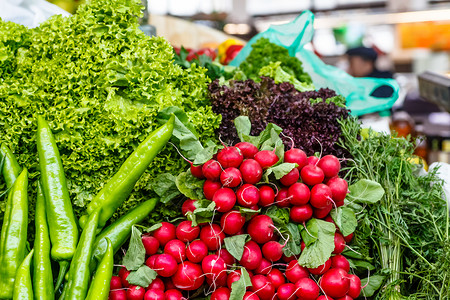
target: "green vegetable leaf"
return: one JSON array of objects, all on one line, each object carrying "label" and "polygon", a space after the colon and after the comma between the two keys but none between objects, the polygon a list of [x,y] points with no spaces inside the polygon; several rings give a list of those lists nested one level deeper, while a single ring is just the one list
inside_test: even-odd
[{"label": "green vegetable leaf", "polygon": [[201,165],[205,163],[209,160],[213,158],[214,154],[216,153],[219,148],[219,146],[213,142],[209,140],[206,144],[206,147],[199,151],[195,157],[194,161],[193,162],[194,165]]},{"label": "green vegetable leaf", "polygon": [[153,270],[144,264],[135,271],[130,272],[130,273],[127,277],[127,279],[128,283],[132,285],[136,285],[140,286],[144,288],[148,287],[151,283],[157,276],[157,272]]},{"label": "green vegetable leaf", "polygon": [[299,165],[295,164],[297,163],[282,163],[268,168],[265,172],[263,176],[263,177],[266,182],[269,182],[269,176],[273,173],[276,179],[277,180],[278,180],[287,174]]},{"label": "green vegetable leaf", "polygon": [[146,232],[152,232],[160,228],[161,226],[162,228],[162,223],[159,223],[155,224],[149,227],[144,230]]},{"label": "green vegetable leaf", "polygon": [[280,208],[274,205],[272,205],[266,210],[265,215],[269,216],[272,220],[274,223],[276,227],[280,227],[284,226],[289,223],[289,218],[290,220],[289,213],[289,209],[287,208]]},{"label": "green vegetable leaf", "polygon": [[249,274],[245,268],[241,268],[241,274],[240,279],[232,283],[231,288],[231,292],[229,300],[243,300],[247,287],[251,287],[252,286]]},{"label": "green vegetable leaf", "polygon": [[133,226],[129,245],[128,249],[123,259],[123,264],[127,270],[135,270],[139,269],[145,260],[145,249],[141,237],[141,232],[134,226]]},{"label": "green vegetable leaf", "polygon": [[197,226],[198,224],[206,222],[210,222],[214,212],[215,208],[215,202],[204,199],[202,200],[197,200],[194,205],[196,206],[196,209],[192,212],[188,212],[186,216],[192,223],[193,226]]},{"label": "green vegetable leaf", "polygon": [[183,195],[190,199],[199,200],[204,198],[203,191],[203,186],[204,180],[199,179],[192,175],[190,171],[181,172],[177,177],[175,182],[178,189]]},{"label": "green vegetable leaf", "polygon": [[252,216],[254,216],[256,214],[261,212],[261,209],[255,210],[253,210],[249,208],[238,206],[237,207],[241,215],[245,217],[246,221],[250,220]]},{"label": "green vegetable leaf", "polygon": [[251,127],[251,123],[248,117],[249,116],[240,116],[235,119],[234,120],[235,127],[237,131],[239,137],[241,141],[246,142],[248,142],[248,138],[246,138],[250,135]]},{"label": "green vegetable leaf", "polygon": [[307,222],[308,235],[305,228],[302,232],[302,238],[305,239],[310,234],[316,239],[312,242],[308,243],[305,242],[307,245],[302,252],[300,257],[298,261],[300,265],[309,268],[315,268],[325,263],[330,257],[334,248],[334,243],[335,225],[332,223],[316,219],[314,218]]},{"label": "green vegetable leaf", "polygon": [[377,275],[373,275],[368,278],[365,278],[361,279],[361,286],[363,286],[361,293],[362,296],[369,297],[373,296],[376,291],[381,287],[384,281],[385,277],[386,276]]},{"label": "green vegetable leaf", "polygon": [[357,202],[362,203],[372,204],[380,201],[383,196],[385,192],[382,186],[377,182],[366,179],[362,179],[349,186],[349,193],[347,196],[348,200]]},{"label": "green vegetable leaf", "polygon": [[354,232],[356,228],[357,224],[357,220],[355,214],[353,210],[347,207],[343,206],[331,211],[331,216],[333,220],[336,224],[343,235],[346,236]]},{"label": "green vegetable leaf", "polygon": [[237,260],[241,260],[244,250],[244,246],[249,235],[247,234],[240,234],[242,235],[238,235],[227,237],[224,239],[225,247],[231,255],[237,259]]},{"label": "green vegetable leaf", "polygon": [[288,223],[285,227],[287,232],[289,236],[289,239],[286,245],[283,249],[283,253],[287,256],[297,255],[301,253],[301,241],[299,229],[297,225],[293,223]]},{"label": "green vegetable leaf", "polygon": [[365,271],[370,270],[374,270],[375,268],[372,264],[366,261],[362,260],[353,259],[346,257],[349,262],[351,268],[353,269],[357,269],[362,272]]},{"label": "green vegetable leaf", "polygon": [[176,177],[169,173],[163,173],[159,175],[151,182],[151,187],[156,194],[161,197],[160,200],[162,203],[166,203],[180,195],[180,191],[178,189],[176,185]]},{"label": "green vegetable leaf", "polygon": [[295,89],[301,92],[305,91],[314,90],[315,88],[312,83],[302,82],[297,79],[294,74],[290,74],[283,70],[280,60],[276,62],[271,62],[267,65],[262,67],[259,72],[259,76],[265,76],[273,78],[276,83],[288,82],[294,85]]}]

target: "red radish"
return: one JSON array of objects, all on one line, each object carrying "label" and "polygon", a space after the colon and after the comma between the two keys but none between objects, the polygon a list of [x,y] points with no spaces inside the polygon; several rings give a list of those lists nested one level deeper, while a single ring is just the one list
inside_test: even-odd
[{"label": "red radish", "polygon": [[345,205],[345,202],[343,201],[335,201],[335,205],[336,207],[340,207]]},{"label": "red radish", "polygon": [[285,283],[278,287],[277,291],[277,295],[280,300],[294,300],[296,299],[296,295],[295,292],[296,288],[294,284],[292,283]]},{"label": "red radish", "polygon": [[299,170],[296,168],[294,168],[288,173],[282,177],[281,176],[280,182],[285,186],[290,186],[295,183],[299,180],[300,176]]},{"label": "red radish", "polygon": [[280,286],[286,282],[285,279],[284,275],[280,270],[276,269],[272,269],[268,274],[267,277],[272,283],[275,289],[278,289],[279,287]]},{"label": "red radish", "polygon": [[310,156],[308,157],[307,158],[307,164],[310,165],[317,165],[317,164],[319,160],[319,158],[315,156]]},{"label": "red radish", "polygon": [[230,147],[226,147],[221,150],[217,153],[217,159],[220,164],[223,168],[227,168],[232,167],[237,168],[242,162],[244,158],[244,157],[239,148],[237,148],[232,146]]},{"label": "red radish", "polygon": [[158,289],[163,291],[165,290],[165,286],[163,280],[162,282],[161,278],[155,278],[146,289],[146,290],[150,290],[152,289],[156,290]]},{"label": "red radish", "polygon": [[303,240],[301,242],[301,251],[303,251],[304,250],[306,246]]},{"label": "red radish", "polygon": [[304,204],[306,205],[297,206],[293,206],[290,210],[290,217],[294,222],[301,223],[308,221],[312,217],[313,213],[313,209],[312,208],[309,204]]},{"label": "red radish", "polygon": [[155,260],[154,266],[155,270],[158,274],[159,275],[163,277],[169,277],[173,275],[174,275],[178,268],[177,262],[173,256],[169,254],[160,254]]},{"label": "red radish", "polygon": [[327,215],[324,219],[325,221],[335,224],[335,223],[331,216],[329,215]]},{"label": "red radish", "polygon": [[275,194],[273,190],[270,186],[264,185],[259,187],[259,191],[260,197],[258,204],[258,205],[263,207],[268,206],[274,203],[275,199]]},{"label": "red radish", "polygon": [[280,260],[283,254],[283,250],[284,246],[279,243],[275,241],[269,241],[264,244],[262,248],[262,252],[264,257],[268,260],[274,262]]},{"label": "red radish", "polygon": [[196,166],[193,165],[193,163],[190,163],[190,171],[193,176],[200,179],[204,179],[205,178],[203,174],[202,167],[203,167],[202,165]]},{"label": "red radish", "polygon": [[355,275],[351,274],[348,275],[348,276],[350,283],[349,289],[347,293],[347,295],[355,299],[358,298],[361,292],[361,281],[359,277]]},{"label": "red radish", "polygon": [[124,267],[123,267],[119,270],[119,274],[118,274],[121,280],[122,287],[124,287],[128,288],[130,285],[126,279],[128,275],[129,275],[131,271],[129,271]]},{"label": "red radish", "polygon": [[311,274],[316,275],[321,275],[323,274],[330,269],[331,265],[331,259],[328,259],[325,263],[315,268],[308,268],[308,270]]},{"label": "red radish", "polygon": [[283,254],[282,259],[283,261],[287,263],[291,262],[291,261],[296,259],[295,255],[289,256],[289,257]]},{"label": "red radish", "polygon": [[[182,213],[185,217],[188,212],[192,212],[196,209],[195,204],[196,200],[189,199],[185,201],[184,201],[182,205]],[[213,198],[211,196],[211,199],[207,199],[210,200]]]},{"label": "red radish", "polygon": [[323,295],[321,295],[315,300],[335,300],[331,298],[331,297]]},{"label": "red radish", "polygon": [[296,282],[302,278],[304,278],[309,277],[309,273],[308,269],[298,264],[297,260],[292,260],[294,261],[289,262],[285,272],[285,275],[288,280],[292,282]]},{"label": "red radish", "polygon": [[229,253],[227,249],[223,248],[222,248],[215,253],[224,260],[227,265],[233,265],[235,262],[236,261],[234,257]]},{"label": "red radish", "polygon": [[180,300],[185,299],[180,291],[176,289],[168,289],[170,290],[166,290],[164,294],[165,296],[165,300]]},{"label": "red radish", "polygon": [[244,157],[244,158],[248,159],[249,158],[254,158],[254,155],[258,152],[258,148],[254,145],[250,143],[246,142],[240,142],[236,144],[235,147],[239,148]]},{"label": "red radish", "polygon": [[258,297],[262,300],[271,300],[275,292],[275,289],[273,285],[268,279],[266,276],[262,275],[254,275],[251,279],[252,286],[251,291],[255,292]]},{"label": "red radish", "polygon": [[250,235],[251,239],[260,244],[264,244],[272,239],[274,231],[274,227],[272,219],[266,215],[258,215],[253,218],[250,221],[247,228],[247,233]]},{"label": "red radish", "polygon": [[172,224],[167,222],[161,222],[162,226],[153,232],[153,236],[159,241],[160,245],[160,246],[164,247],[167,242],[176,238],[176,229],[175,225]]},{"label": "red radish", "polygon": [[222,168],[218,161],[214,160],[210,160],[203,164],[202,169],[203,175],[204,175],[206,179],[208,179],[212,181],[219,181],[220,175],[222,171]]},{"label": "red radish", "polygon": [[296,294],[300,299],[305,300],[314,300],[318,298],[320,290],[319,286],[317,285],[315,281],[309,278],[302,278],[295,283],[296,291],[297,289]]},{"label": "red radish", "polygon": [[348,274],[345,270],[339,268],[335,268],[329,270],[324,274],[320,280],[320,285],[326,295],[336,298],[343,297],[346,295],[350,287],[350,282]]},{"label": "red radish", "polygon": [[229,300],[231,291],[230,290],[229,288],[225,287],[221,287],[217,289],[211,294],[211,296],[210,300]]},{"label": "red radish", "polygon": [[323,182],[324,178],[324,174],[322,170],[318,167],[317,166],[308,164],[301,170],[300,175],[303,182],[308,185],[312,186]]},{"label": "red radish", "polygon": [[133,285],[128,288],[126,292],[127,300],[129,299],[132,300],[144,300],[145,290],[143,287]]},{"label": "red radish", "polygon": [[275,150],[271,151],[272,150],[262,150],[255,154],[254,158],[260,165],[263,169],[266,169],[276,164],[279,160],[278,156],[275,154]]},{"label": "red radish", "polygon": [[327,185],[320,183],[316,185],[311,189],[311,192],[310,203],[313,207],[318,208],[324,208],[330,204],[331,202],[330,200],[332,195],[331,190]]},{"label": "red radish", "polygon": [[110,286],[110,290],[112,290],[121,289],[122,287],[121,278],[118,276],[113,276],[111,277]]},{"label": "red radish", "polygon": [[[180,263],[186,259],[186,250],[185,252],[186,247],[185,243],[179,240],[175,239],[170,241],[166,244],[164,248],[164,252],[165,254],[169,254],[175,259],[177,263]],[[155,267],[156,265],[156,259],[155,261]]]},{"label": "red radish", "polygon": [[243,217],[239,211],[235,210],[232,210],[222,215],[220,222],[220,225],[225,233],[229,235],[234,235],[238,233],[243,227],[245,223],[245,217]]},{"label": "red radish", "polygon": [[146,261],[146,263],[145,263],[149,268],[153,269],[155,268],[154,263],[155,265],[155,261],[159,254],[157,254],[150,256]]},{"label": "red radish", "polygon": [[295,183],[288,188],[288,192],[289,200],[292,205],[303,205],[308,203],[310,198],[310,189],[305,184],[301,183]]},{"label": "red radish", "polygon": [[285,152],[284,155],[284,162],[289,163],[296,163],[298,166],[298,170],[301,170],[307,163],[307,156],[305,152],[299,149],[295,148],[291,148],[291,149]]},{"label": "red radish", "polygon": [[346,243],[350,243],[353,238],[354,234],[355,233],[352,233],[346,236],[344,236],[344,239]]},{"label": "red radish", "polygon": [[333,207],[331,201],[328,205],[323,208],[314,208],[313,211],[313,216],[318,219],[322,219],[329,215],[329,214]]},{"label": "red radish", "polygon": [[127,294],[125,289],[118,289],[120,290],[116,290],[110,291],[110,292],[108,300],[127,300]]},{"label": "red radish", "polygon": [[337,300],[353,300],[353,298],[348,295],[344,295],[346,296],[335,299]]},{"label": "red radish", "polygon": [[144,246],[146,254],[147,255],[151,255],[155,254],[158,250],[160,245],[158,240],[155,237],[147,235],[143,235],[142,238],[142,242]]},{"label": "red radish", "polygon": [[222,274],[225,269],[226,271],[226,265],[224,260],[217,255],[213,254],[212,254],[205,257],[202,262],[202,269],[207,278],[215,278]]},{"label": "red radish", "polygon": [[253,159],[247,159],[242,162],[242,163],[239,169],[242,175],[242,177],[245,183],[254,184],[258,183],[261,179],[262,178],[263,170],[259,163],[255,160]]},{"label": "red radish", "polygon": [[203,241],[199,240],[195,240],[189,244],[186,249],[186,256],[188,260],[194,263],[200,263],[208,254],[208,250],[207,246]]},{"label": "red radish", "polygon": [[349,262],[343,255],[339,254],[336,255],[331,257],[331,267],[334,268],[341,268],[348,272],[350,271],[350,266]]},{"label": "red radish", "polygon": [[253,270],[257,268],[261,262],[262,258],[262,255],[260,247],[253,241],[248,241],[244,246],[244,250],[240,263],[242,266],[249,270]]},{"label": "red radish", "polygon": [[219,182],[208,180],[206,180],[203,185],[203,192],[207,200],[212,200],[214,195],[218,189],[222,188],[222,184]]},{"label": "red radish", "polygon": [[242,270],[238,269],[230,272],[227,277],[227,285],[231,290],[231,287],[232,283],[239,280],[241,276],[241,271]]},{"label": "red radish", "polygon": [[242,181],[242,176],[240,172],[237,168],[231,167],[226,169],[221,173],[220,177],[220,181],[224,187],[236,187],[240,185]]},{"label": "red radish", "polygon": [[270,261],[264,258],[262,258],[260,265],[254,270],[255,274],[266,275],[271,271],[272,267],[272,265]]},{"label": "red radish", "polygon": [[331,190],[333,200],[338,201],[344,201],[345,198],[348,192],[348,184],[346,180],[341,178],[335,177],[337,178],[331,178],[327,183]]},{"label": "red radish", "polygon": [[260,198],[259,191],[257,187],[251,184],[243,184],[237,191],[237,202],[242,206],[250,208],[258,203]]},{"label": "red radish", "polygon": [[203,276],[203,272],[201,266],[193,263],[189,261],[186,261],[178,267],[178,269],[171,279],[176,288],[183,290],[197,290],[203,284],[205,277]]},{"label": "red radish", "polygon": [[290,200],[288,193],[288,188],[285,187],[280,189],[276,197],[276,202],[275,202],[277,206],[282,208],[285,207],[289,207],[290,205],[289,199]]},{"label": "red radish", "polygon": [[156,289],[150,289],[146,291],[144,296],[144,300],[165,300],[165,297],[164,290]]},{"label": "red radish", "polygon": [[217,250],[223,243],[223,241],[225,237],[225,235],[219,225],[215,224],[210,224],[212,225],[207,225],[202,228],[200,234],[200,240],[204,242],[209,250],[212,251]]},{"label": "red radish", "polygon": [[227,276],[226,272],[223,272],[214,277],[210,276],[206,277],[206,283],[211,287],[214,289],[220,287],[225,287],[227,283]]},{"label": "red radish", "polygon": [[337,176],[340,170],[340,163],[337,157],[333,155],[327,155],[323,157],[322,157],[317,164],[317,166],[323,170],[325,177],[331,178],[332,177]]},{"label": "red radish", "polygon": [[227,212],[231,210],[234,206],[236,202],[236,195],[232,189],[228,188],[219,188],[221,189],[217,190],[213,197],[212,201],[214,201],[216,205],[216,210],[220,212]]},{"label": "red radish", "polygon": [[190,221],[182,221],[176,228],[176,236],[180,241],[185,242],[190,242],[194,240],[198,237],[200,233],[200,229],[199,226],[192,226],[192,222]]},{"label": "red radish", "polygon": [[342,253],[345,249],[346,244],[343,235],[340,233],[335,233],[334,240],[335,247],[333,252],[331,253],[335,254],[339,254]]},{"label": "red radish", "polygon": [[260,298],[253,292],[247,291],[244,295],[244,296],[243,300],[260,300]]},{"label": "red radish", "polygon": [[166,290],[175,289],[176,289],[176,287],[173,282],[172,279],[173,278],[162,278],[165,286]]}]

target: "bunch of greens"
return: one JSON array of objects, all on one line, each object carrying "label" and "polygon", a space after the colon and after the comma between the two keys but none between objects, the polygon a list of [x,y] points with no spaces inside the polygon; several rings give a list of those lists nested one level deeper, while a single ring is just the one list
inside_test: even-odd
[{"label": "bunch of greens", "polygon": [[[157,114],[165,107],[177,106],[184,111],[198,139],[202,142],[213,137],[221,118],[213,113],[207,98],[207,86],[210,79],[205,75],[206,69],[193,65],[185,70],[173,63],[173,49],[163,38],[146,36],[138,27],[138,19],[142,9],[140,0],[106,0],[102,1],[88,1],[79,7],[77,14],[68,18],[56,15],[33,30],[0,20],[0,138],[0,142],[4,142],[12,149],[21,165],[29,169],[31,181],[39,175],[35,137],[37,113],[43,115],[49,122],[60,150],[71,197],[79,212],[112,176],[137,145],[159,125],[156,121]],[[118,211],[119,215],[153,193],[149,183],[158,172],[178,172],[185,164],[172,146],[167,146],[156,158],[136,185],[131,196]],[[173,207],[159,206],[151,216],[157,219],[178,213]]]},{"label": "bunch of greens", "polygon": [[[443,198],[442,185],[433,171],[423,176],[418,175],[418,167],[412,163],[414,147],[409,141],[387,135],[370,133],[367,139],[359,140],[357,137],[361,128],[355,119],[350,118],[342,122],[343,139],[339,142],[353,157],[354,161],[350,161],[347,175],[350,182],[363,178],[368,178],[381,184],[386,193],[378,204],[364,207],[352,202],[352,208],[360,211],[359,218],[359,225],[355,233],[356,248],[361,254],[372,256],[378,270],[377,279],[384,279],[384,286],[377,295],[377,299],[403,299],[404,295],[411,299],[450,299],[450,253],[449,216],[446,202]],[[352,192],[347,200],[353,202]]]},{"label": "bunch of greens", "polygon": [[[317,91],[298,92],[292,84],[284,82],[277,85],[273,79],[263,76],[260,84],[252,80],[240,81],[231,81],[229,86],[223,85],[217,80],[210,84],[209,90],[214,112],[222,115],[222,122],[217,132],[224,141],[233,145],[239,139],[232,120],[241,115],[248,116],[251,122],[251,135],[258,135],[265,128],[268,123],[273,123],[283,128],[283,134],[293,139],[295,146],[303,150],[309,155],[322,151],[325,154],[333,154],[338,157],[347,157],[343,149],[335,144],[341,135],[341,130],[337,120],[348,117],[349,112],[345,107],[343,98],[336,95],[334,91],[327,89],[321,89]],[[291,141],[284,139],[285,144],[291,146]]]}]

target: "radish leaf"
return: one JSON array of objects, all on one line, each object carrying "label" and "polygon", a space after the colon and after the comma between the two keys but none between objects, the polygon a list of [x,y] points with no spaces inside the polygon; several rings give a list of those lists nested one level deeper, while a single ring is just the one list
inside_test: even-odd
[{"label": "radish leaf", "polygon": [[248,234],[240,234],[242,235],[237,235],[225,238],[224,240],[225,246],[229,253],[238,260],[241,260],[244,250],[244,246],[249,236]]},{"label": "radish leaf", "polygon": [[130,272],[126,279],[130,285],[137,285],[145,288],[152,283],[151,282],[157,277],[157,273],[146,265],[142,265],[140,268],[135,271]]},{"label": "radish leaf", "polygon": [[385,192],[382,186],[378,182],[366,179],[362,179],[349,186],[349,193],[347,197],[349,201],[353,201],[361,203],[373,204],[381,200]]},{"label": "radish leaf", "polygon": [[127,270],[137,270],[144,263],[145,259],[145,249],[141,237],[141,232],[134,226],[133,226],[130,240],[129,247],[123,259],[123,264]]},{"label": "radish leaf", "polygon": [[[309,220],[306,226],[308,230],[304,229],[301,234],[306,246],[297,262],[302,266],[309,268],[315,268],[325,263],[330,257],[334,248],[334,237],[336,228],[333,223],[313,218],[314,219]],[[307,242],[309,238],[309,244]]]},{"label": "radish leaf", "polygon": [[339,207],[335,210],[331,210],[331,216],[333,220],[343,235],[344,236],[346,236],[354,232],[357,226],[357,222],[355,214],[353,210],[347,207]]},{"label": "radish leaf", "polygon": [[243,299],[246,292],[246,288],[252,286],[249,274],[245,268],[241,268],[241,274],[240,279],[232,283],[231,287],[231,291],[229,300],[241,300]]}]

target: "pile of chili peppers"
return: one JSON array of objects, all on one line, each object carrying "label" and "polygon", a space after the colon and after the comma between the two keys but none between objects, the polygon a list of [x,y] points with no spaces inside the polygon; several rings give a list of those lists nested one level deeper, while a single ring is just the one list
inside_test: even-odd
[{"label": "pile of chili peppers", "polygon": [[[0,299],[69,299],[108,299],[109,285],[112,275],[114,254],[130,236],[132,225],[141,222],[153,209],[159,200],[153,199],[145,201],[106,228],[103,228],[119,206],[128,198],[134,186],[156,155],[161,151],[172,135],[174,124],[174,116],[165,124],[150,134],[125,161],[118,171],[104,186],[87,207],[87,214],[76,221],[69,195],[62,163],[52,131],[43,117],[39,116],[37,124],[37,145],[39,157],[40,175],[36,197],[35,234],[34,242],[30,243],[31,251],[27,251],[28,209],[29,204],[27,192],[28,186],[28,173],[26,168],[21,168],[10,149],[3,143],[0,148],[0,170],[8,188],[6,206],[0,239]],[[52,261],[59,263],[59,275],[53,278]],[[82,229],[80,236],[79,225]]]}]

